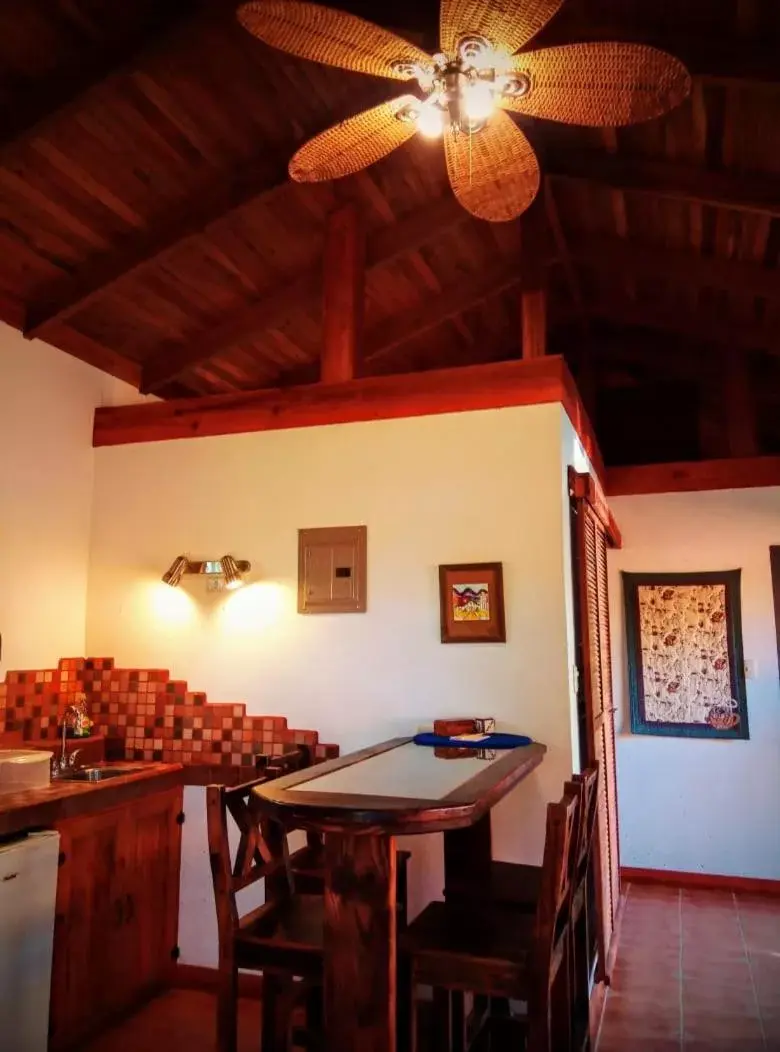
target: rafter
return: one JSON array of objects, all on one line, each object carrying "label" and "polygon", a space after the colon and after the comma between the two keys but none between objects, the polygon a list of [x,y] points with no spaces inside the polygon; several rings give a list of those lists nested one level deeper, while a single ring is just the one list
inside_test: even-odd
[{"label": "rafter", "polygon": [[158,259],[166,252],[189,238],[203,233],[209,226],[261,196],[268,196],[281,191],[289,184],[285,164],[256,159],[232,173],[200,188],[179,205],[168,209],[163,217],[141,230],[127,236],[118,250],[92,259],[71,278],[63,279],[43,293],[37,303],[29,309],[25,336],[47,338],[51,325],[65,320],[117,283]]},{"label": "rafter", "polygon": [[22,137],[28,137],[41,131],[40,123],[58,117],[80,102],[84,94],[110,77],[119,75],[134,68],[145,54],[150,43],[158,47],[161,36],[165,37],[193,7],[191,0],[168,0],[168,2],[149,5],[147,15],[143,22],[119,40],[90,47],[88,55],[80,58],[76,67],[66,72],[57,71],[41,85],[34,85],[13,100],[13,107],[8,109],[0,127],[0,151],[13,145]]},{"label": "rafter", "polygon": [[348,202],[329,216],[323,265],[322,346],[321,359],[321,379],[325,382],[340,382],[353,379],[362,349],[362,334],[364,310],[365,260],[365,237],[363,219],[355,202]]},{"label": "rafter", "polygon": [[554,179],[579,181],[608,188],[647,194],[711,206],[780,217],[780,177],[768,175],[706,170],[673,162],[606,154],[588,150],[548,151],[545,161],[546,174]]},{"label": "rafter", "polygon": [[383,323],[373,334],[369,334],[366,341],[365,364],[371,364],[384,357],[400,346],[448,320],[479,304],[488,298],[520,284],[523,279],[518,264],[503,262],[476,275],[468,275],[446,289],[439,295]]},{"label": "rafter", "polygon": [[764,268],[761,264],[702,255],[695,252],[670,249],[654,245],[595,235],[580,235],[569,239],[572,253],[579,260],[598,269],[613,271],[617,274],[629,273],[635,276],[656,277],[675,282],[727,289],[736,293],[770,299],[780,299],[780,270]]},{"label": "rafter", "polygon": [[[143,365],[142,391],[153,391],[193,366],[271,326],[294,306],[305,310],[317,298],[321,289],[321,266],[319,262],[292,282],[271,290],[254,303],[237,312],[228,319],[186,342],[171,343],[163,346]],[[366,248],[366,267],[373,267],[381,265],[419,247],[441,230],[464,218],[466,214],[449,194],[442,198],[410,214],[391,226],[379,230],[369,238]]]},{"label": "rafter", "polygon": [[780,336],[758,325],[731,324],[712,317],[693,317],[650,304],[641,304],[614,299],[589,303],[589,310],[592,316],[620,324],[680,334],[700,342],[718,345],[734,345],[746,351],[763,350],[780,357]]}]

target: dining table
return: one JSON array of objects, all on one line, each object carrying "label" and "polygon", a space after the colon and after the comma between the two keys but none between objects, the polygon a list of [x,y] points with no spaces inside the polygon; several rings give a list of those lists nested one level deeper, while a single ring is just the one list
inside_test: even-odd
[{"label": "dining table", "polygon": [[411,737],[398,737],[262,784],[253,789],[257,809],[290,829],[303,829],[322,834],[324,843],[324,1039],[326,1052],[396,1052],[396,838],[401,835],[444,832],[445,884],[478,883],[489,870],[492,857],[490,810],[542,762],[547,747],[537,742],[505,750],[470,748],[432,748],[416,744]]}]

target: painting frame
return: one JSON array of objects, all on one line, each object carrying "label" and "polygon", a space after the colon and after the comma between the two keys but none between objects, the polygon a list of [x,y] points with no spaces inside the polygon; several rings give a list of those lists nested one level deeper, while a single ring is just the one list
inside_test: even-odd
[{"label": "painting frame", "polygon": [[[691,738],[738,740],[750,740],[742,640],[741,605],[741,569],[726,571],[687,572],[675,573],[622,573],[626,639],[631,732],[635,734]],[[731,694],[737,705],[736,714],[739,720],[736,726],[727,728],[712,726],[706,723],[665,722],[647,719],[645,704],[640,621],[639,591],[640,587],[689,587],[698,585],[723,585],[725,589],[725,635]]]},{"label": "painting frame", "polygon": [[482,562],[480,563],[445,564],[439,565],[439,590],[441,643],[506,643],[506,633],[503,579],[503,566],[501,562]]}]

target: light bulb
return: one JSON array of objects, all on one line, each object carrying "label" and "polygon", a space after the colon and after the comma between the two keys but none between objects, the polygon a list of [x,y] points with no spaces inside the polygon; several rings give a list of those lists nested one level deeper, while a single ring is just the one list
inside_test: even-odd
[{"label": "light bulb", "polygon": [[436,106],[428,103],[421,106],[416,120],[417,128],[423,136],[433,139],[441,136],[444,128],[444,113]]},{"label": "light bulb", "polygon": [[463,89],[463,109],[469,121],[477,123],[486,121],[492,114],[494,107],[494,98],[489,84],[480,80],[467,84]]}]

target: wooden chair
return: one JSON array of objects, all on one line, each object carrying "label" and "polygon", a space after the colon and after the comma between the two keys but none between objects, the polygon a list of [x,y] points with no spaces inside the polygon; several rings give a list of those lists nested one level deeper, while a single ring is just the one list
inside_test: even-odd
[{"label": "wooden chair", "polygon": [[[577,847],[573,860],[570,956],[569,963],[572,998],[572,1034],[571,1047],[578,1052],[588,1052],[590,1047],[589,1013],[591,957],[589,949],[594,920],[589,911],[588,883],[592,872],[594,836],[597,816],[598,766],[592,766],[565,783],[564,792],[577,796],[579,803],[579,818],[576,831]],[[476,888],[467,884],[450,886],[445,893],[446,901],[459,902],[464,909],[477,899],[504,908],[533,912],[537,909],[542,883],[542,867],[493,861],[487,882]]]},{"label": "wooden chair", "polygon": [[[283,758],[275,757],[265,765],[265,773],[256,780],[231,788],[216,784],[206,787],[209,850],[218,921],[219,975],[217,1018],[217,1052],[235,1052],[237,1045],[237,984],[239,968],[263,972],[262,1052],[288,1052],[293,1009],[305,994],[306,1026],[296,1033],[296,1042],[314,1047],[321,1018],[321,983],[323,952],[323,872],[316,864],[321,858],[321,845],[316,837],[292,855],[288,851],[286,830],[262,816],[251,790],[281,773],[289,773],[301,759],[287,753]],[[399,931],[406,928],[408,852],[398,852],[397,894]],[[266,904],[241,917],[236,893],[264,879]],[[228,815],[233,819],[241,834],[235,856],[231,858]]]},{"label": "wooden chair", "polygon": [[[263,971],[262,1049],[266,1052],[286,1052],[294,998],[293,980],[297,978],[317,983],[322,973],[323,904],[322,895],[295,893],[285,830],[261,817],[251,791],[269,779],[265,776],[232,788],[214,784],[206,787],[209,850],[217,913],[219,948],[219,979],[217,1017],[217,1045],[219,1052],[235,1052],[237,1045],[237,993],[238,969]],[[241,917],[237,901],[237,893],[264,879],[266,904]],[[235,858],[231,858],[228,830],[229,813],[241,832]]]},{"label": "wooden chair", "polygon": [[[529,1005],[525,1022],[528,1052],[559,1052],[569,1047],[569,972],[566,966],[571,900],[571,877],[576,849],[577,795],[565,794],[560,802],[548,805],[546,835],[540,892],[535,913],[512,910],[474,900],[466,910],[462,903],[432,902],[401,936],[400,946],[409,961],[412,989],[419,983],[434,987],[434,1030],[437,1052],[450,1052],[451,1048],[463,1047],[462,1031],[454,1034],[448,992],[470,992],[479,997],[523,1001]],[[477,1041],[506,1026],[506,1020],[490,1016]],[[414,1048],[416,1026],[413,1020],[409,1040]]]}]

